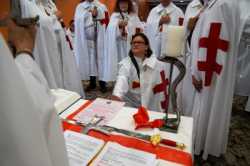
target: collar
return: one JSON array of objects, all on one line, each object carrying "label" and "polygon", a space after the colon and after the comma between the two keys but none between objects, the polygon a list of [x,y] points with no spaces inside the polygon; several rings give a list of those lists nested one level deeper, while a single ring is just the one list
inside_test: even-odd
[{"label": "collar", "polygon": [[164,11],[162,10],[166,10],[168,15],[169,14],[174,10],[174,5],[171,1],[170,4],[166,7],[165,7],[161,4],[158,5],[156,10],[158,14],[160,14]]},{"label": "collar", "polygon": [[142,64],[143,67],[147,66],[148,67],[154,69],[156,65],[156,62],[157,60],[153,54],[150,56],[150,57],[145,59]]},{"label": "collar", "polygon": [[91,2],[85,1],[82,3],[82,7],[85,9],[89,9],[91,7],[95,5],[96,7],[97,5],[97,0],[95,0]]}]

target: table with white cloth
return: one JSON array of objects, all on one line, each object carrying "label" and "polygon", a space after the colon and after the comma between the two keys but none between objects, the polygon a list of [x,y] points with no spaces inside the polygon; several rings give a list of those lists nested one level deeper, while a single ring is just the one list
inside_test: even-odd
[{"label": "table with white cloth", "polygon": [[[193,124],[193,120],[191,117],[187,117],[181,116],[181,121],[179,126],[178,133],[173,133],[169,132],[159,131],[162,138],[167,139],[169,139],[177,142],[184,143],[186,147],[183,151],[193,156],[192,153],[193,146],[192,140]],[[145,129],[135,130],[135,123],[133,117],[133,115],[137,112],[137,108],[123,107],[107,125],[110,126],[131,131],[138,132],[144,134],[151,135],[155,134],[155,130],[153,129]],[[66,119],[75,112],[81,107],[89,101],[87,100],[80,99],[60,114],[61,119]],[[153,111],[149,111],[149,114],[150,120],[158,119],[162,119],[165,115],[164,113],[155,112]],[[164,160],[160,160],[159,165],[181,165],[176,163],[175,163]],[[173,116],[170,113],[169,117]],[[174,147],[169,147],[172,148]]]}]

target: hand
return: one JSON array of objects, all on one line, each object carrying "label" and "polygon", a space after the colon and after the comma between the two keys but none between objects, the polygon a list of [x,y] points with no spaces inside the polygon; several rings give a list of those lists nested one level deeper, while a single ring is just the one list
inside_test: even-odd
[{"label": "hand", "polygon": [[194,28],[197,22],[199,17],[197,16],[195,17],[191,17],[188,22],[187,29],[188,27],[188,30],[192,31]]},{"label": "hand", "polygon": [[10,19],[9,19],[7,23],[8,27],[9,35],[9,41],[13,44],[16,49],[16,52],[24,51],[33,52],[33,47],[34,49],[36,31],[35,25],[32,25],[27,27],[23,27],[16,25],[14,21]]},{"label": "hand", "polygon": [[112,100],[118,101],[122,101],[122,99],[120,97],[113,95],[109,98]]},{"label": "hand", "polygon": [[128,24],[128,22],[123,20],[120,20],[118,24],[119,28],[125,28]]},{"label": "hand", "polygon": [[57,17],[59,21],[63,16],[62,12],[59,10],[58,9],[55,13],[55,14]]},{"label": "hand", "polygon": [[198,92],[202,92],[201,91],[203,87],[202,83],[203,85],[202,80],[198,80],[194,77],[196,76],[192,76],[192,82],[195,88]]},{"label": "hand", "polygon": [[128,22],[124,20],[120,20],[118,24],[119,26],[119,28],[125,28],[128,24]]},{"label": "hand", "polygon": [[171,20],[170,16],[168,14],[166,15],[161,17],[159,24],[160,25],[164,24],[168,24]]},{"label": "hand", "polygon": [[96,6],[91,10],[90,11],[92,15],[93,18],[94,16],[94,18],[98,16],[98,11]]}]

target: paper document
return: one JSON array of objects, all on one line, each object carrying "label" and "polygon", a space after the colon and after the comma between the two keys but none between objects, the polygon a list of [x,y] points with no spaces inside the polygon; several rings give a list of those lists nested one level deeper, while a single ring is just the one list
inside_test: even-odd
[{"label": "paper document", "polygon": [[111,142],[108,142],[105,146],[101,152],[98,156],[90,165],[97,166],[156,166],[157,164],[156,156],[157,155],[146,152],[129,148],[122,146],[119,144]]},{"label": "paper document", "polygon": [[68,130],[64,132],[65,142],[69,160],[69,162],[70,166],[83,166],[88,164],[96,155],[102,148],[104,144],[104,141],[85,135],[71,131]]},{"label": "paper document", "polygon": [[98,98],[96,100],[92,102],[89,106],[75,116],[74,119],[81,122],[86,124],[90,122],[93,118],[95,115],[102,116],[104,117],[103,121],[97,124],[100,125],[104,125],[106,124],[113,119],[118,112],[122,109],[125,103],[123,102],[115,101],[106,99]]}]

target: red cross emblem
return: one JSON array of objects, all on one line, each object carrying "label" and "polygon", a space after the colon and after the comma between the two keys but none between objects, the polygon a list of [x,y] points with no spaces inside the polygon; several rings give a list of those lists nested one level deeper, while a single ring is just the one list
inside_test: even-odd
[{"label": "red cross emblem", "polygon": [[155,87],[153,89],[153,93],[156,94],[162,92],[164,93],[164,97],[165,97],[164,101],[161,101],[161,107],[164,109],[166,109],[168,105],[167,106],[168,102],[168,95],[166,90],[168,85],[169,85],[169,82],[167,78],[166,80],[165,73],[166,72],[162,71],[160,73],[161,77],[161,81],[163,81],[159,84],[155,85]]},{"label": "red cross emblem", "polygon": [[179,17],[178,22],[179,26],[182,26],[184,21],[184,18],[183,17]]},{"label": "red cross emblem", "polygon": [[132,83],[132,89],[140,88],[140,82],[134,81]]},{"label": "red cross emblem", "polygon": [[219,49],[225,52],[227,52],[229,46],[229,42],[225,40],[219,38],[221,30],[221,23],[211,23],[209,35],[206,39],[205,37],[199,39],[199,48],[207,48],[207,52],[206,61],[198,61],[198,70],[206,72],[205,73],[205,86],[210,86],[212,81],[212,77],[214,72],[218,74],[218,76],[221,72],[223,66],[219,64],[216,62],[217,50]]},{"label": "red cross emblem", "polygon": [[100,22],[103,26],[104,24],[106,28],[107,27],[109,22],[109,15],[107,11],[105,11],[105,18],[100,21]]}]

